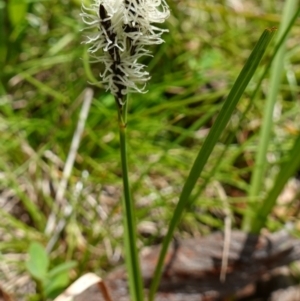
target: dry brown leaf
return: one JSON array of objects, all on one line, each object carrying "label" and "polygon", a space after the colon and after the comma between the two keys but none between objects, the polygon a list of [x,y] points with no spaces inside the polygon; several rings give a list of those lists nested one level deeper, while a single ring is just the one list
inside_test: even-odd
[{"label": "dry brown leaf", "polygon": [[78,296],[89,288],[93,286],[98,285],[99,291],[101,290],[104,297],[106,301],[111,301],[107,290],[101,278],[95,274],[93,273],[89,273],[82,276],[78,279],[71,285],[60,295],[53,301],[73,301],[77,295]]}]

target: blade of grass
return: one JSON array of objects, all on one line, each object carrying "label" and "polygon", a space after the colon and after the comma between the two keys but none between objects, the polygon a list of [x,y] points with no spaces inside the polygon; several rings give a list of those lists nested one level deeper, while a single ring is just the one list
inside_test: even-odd
[{"label": "blade of grass", "polygon": [[256,211],[256,219],[252,219],[251,230],[252,233],[259,233],[262,227],[264,226],[268,216],[272,210],[276,203],[278,197],[288,180],[296,173],[299,168],[300,164],[300,135],[295,139],[294,144],[288,155],[286,160],[281,164],[280,170],[274,183],[273,187],[268,194],[264,201],[261,205]]},{"label": "blade of grass", "polygon": [[41,230],[44,226],[46,222],[46,219],[42,212],[39,210],[38,205],[34,203],[22,189],[20,185],[15,176],[14,172],[10,170],[10,167],[4,164],[1,164],[0,168],[4,171],[6,179],[7,184],[6,185],[12,188],[17,196],[18,196],[24,207],[25,207],[34,223],[35,228]]},{"label": "blade of grass", "polygon": [[0,225],[2,227],[9,227],[17,229],[22,233],[23,233],[32,240],[38,240],[42,239],[42,234],[37,229],[26,224],[16,218],[1,208],[0,209],[0,214],[1,218]]},{"label": "blade of grass", "polygon": [[[265,106],[263,122],[259,138],[258,150],[256,154],[254,170],[251,180],[249,192],[249,200],[252,201],[259,197],[261,188],[264,181],[267,162],[266,157],[272,132],[273,116],[274,107],[276,102],[281,80],[284,62],[285,46],[283,43],[274,59],[274,62],[271,68],[270,86],[267,101]],[[279,31],[279,38],[281,38],[289,24],[297,5],[297,0],[288,0],[285,5],[283,15],[282,25]],[[245,213],[245,216],[242,227],[244,231],[251,231],[251,225],[253,220],[257,220],[256,212],[257,207],[256,203],[249,203],[248,207]]]},{"label": "blade of grass", "polygon": [[165,148],[161,155],[160,155],[158,159],[146,166],[142,173],[139,177],[139,181],[135,182],[132,187],[132,191],[135,191],[138,187],[138,186],[142,185],[142,180],[145,176],[149,174],[149,172],[153,166],[154,166],[159,162],[163,161],[167,156],[169,152],[169,150],[178,146],[184,139],[188,137],[189,133],[194,133],[195,130],[200,128],[209,118],[213,118],[211,117],[216,114],[216,113],[219,109],[219,105],[214,106],[216,107],[211,107],[209,111],[203,116],[201,117],[192,124],[188,130],[182,133],[171,143],[170,144],[168,148]]},{"label": "blade of grass", "polygon": [[94,93],[92,89],[88,88],[84,91],[83,98],[83,102],[78,121],[76,129],[73,136],[70,148],[65,165],[64,166],[62,177],[59,183],[56,193],[54,203],[56,204],[53,208],[51,213],[48,218],[47,224],[45,229],[45,233],[51,236],[46,249],[49,254],[59,238],[60,233],[64,229],[66,222],[67,217],[71,214],[72,210],[72,206],[64,199],[70,177],[72,173],[73,168],[80,144],[82,135],[85,128],[86,121],[88,117]]},{"label": "blade of grass", "polygon": [[[285,30],[281,36],[279,34],[279,38],[277,43],[275,47],[274,48],[273,54],[269,61],[268,61],[263,73],[260,77],[255,89],[252,95],[250,100],[250,104],[253,102],[256,97],[257,94],[260,89],[262,82],[266,76],[278,52],[281,48],[283,44],[284,44],[288,34],[295,23],[300,13],[300,6],[294,15],[291,19]],[[249,108],[247,107],[248,108],[244,111],[248,113]]]},{"label": "blade of grass", "polygon": [[17,75],[19,76],[31,84],[36,88],[47,95],[49,95],[63,103],[67,97],[62,94],[63,93],[58,92],[54,89],[31,76],[26,72],[21,72]]},{"label": "blade of grass", "polygon": [[185,208],[189,200],[192,191],[214,147],[227,124],[239,100],[252,77],[266,49],[274,34],[275,30],[274,28],[270,29],[266,29],[263,33],[241,72],[229,94],[219,114],[206,139],[193,165],[189,175],[185,183],[171,221],[169,225],[168,231],[164,240],[152,282],[150,287],[149,296],[150,301],[154,301],[154,296],[159,284],[162,272],[165,256],[169,245],[172,239],[173,234],[176,227],[179,222]]},{"label": "blade of grass", "polygon": [[91,84],[95,85],[99,87],[101,87],[98,80],[94,77],[93,72],[92,73],[89,61],[89,57],[87,49],[87,47],[85,47],[85,48],[82,55],[83,59],[83,66],[87,77],[91,83]]},{"label": "blade of grass", "polygon": [[[270,59],[267,63],[262,74],[259,78],[254,91],[251,96],[249,102],[240,119],[238,124],[242,123],[252,106],[261,87],[263,80],[265,79],[273,61],[281,46],[285,41],[286,38],[292,27],[295,23],[300,13],[300,6],[290,21],[286,29],[274,48],[273,54]],[[216,173],[220,165],[221,161],[219,160],[211,170],[208,176],[203,183],[198,189],[194,196],[192,197],[191,202],[192,203],[198,198],[207,184],[210,180],[212,176]],[[238,129],[239,125],[237,125],[236,129],[232,133],[228,140],[228,142],[225,146],[220,157],[224,156],[232,142],[235,137],[235,134]]]}]

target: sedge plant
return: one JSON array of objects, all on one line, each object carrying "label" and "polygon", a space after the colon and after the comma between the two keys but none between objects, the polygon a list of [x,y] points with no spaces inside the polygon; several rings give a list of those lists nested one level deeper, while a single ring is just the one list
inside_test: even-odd
[{"label": "sedge plant", "polygon": [[150,79],[149,74],[145,69],[145,65],[140,63],[140,59],[145,56],[151,56],[150,51],[145,48],[145,46],[163,43],[161,35],[168,30],[161,29],[153,25],[153,23],[163,23],[169,15],[169,10],[168,6],[164,0],[94,0],[90,7],[83,6],[82,18],[88,29],[92,31],[86,35],[85,43],[90,45],[89,51],[95,62],[99,62],[105,65],[104,71],[100,76],[102,85],[111,92],[115,99],[118,113],[121,161],[124,193],[123,202],[123,213],[125,240],[125,257],[128,273],[130,294],[133,301],[141,301],[144,299],[143,294],[143,288],[136,241],[136,225],[134,208],[134,204],[131,195],[129,182],[127,156],[126,139],[128,93],[145,93],[145,84]]},{"label": "sedge plant", "polygon": [[[136,242],[136,227],[134,203],[131,197],[128,169],[126,144],[127,110],[130,93],[145,93],[145,86],[150,77],[144,66],[139,60],[144,56],[150,56],[150,52],[144,46],[163,43],[162,35],[166,30],[156,27],[152,23],[163,23],[169,15],[169,9],[165,0],[94,0],[89,7],[84,6],[81,15],[89,31],[86,35],[85,43],[89,45],[89,52],[94,62],[101,62],[104,66],[104,72],[100,74],[100,84],[111,92],[115,99],[118,115],[121,161],[124,193],[123,202],[123,213],[125,240],[125,259],[127,267],[131,300],[138,301],[144,301],[143,286]],[[272,28],[265,30],[241,72],[229,94],[195,161],[184,185],[162,246],[149,294],[149,300],[153,300],[161,278],[166,253],[172,239],[174,231],[190,199],[191,194],[202,171],[220,136],[227,124],[237,104],[254,73],[276,29]]]}]

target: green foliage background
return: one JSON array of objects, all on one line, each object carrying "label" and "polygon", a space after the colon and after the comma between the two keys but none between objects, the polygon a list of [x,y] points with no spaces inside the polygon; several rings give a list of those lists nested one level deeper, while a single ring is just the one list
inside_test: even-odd
[{"label": "green foliage background", "polygon": [[[69,281],[90,270],[103,275],[114,266],[122,262],[123,236],[121,218],[121,171],[120,167],[117,116],[114,100],[109,93],[97,86],[88,84],[103,71],[101,64],[89,65],[85,47],[81,42],[83,25],[79,16],[81,2],[68,0],[26,1],[0,1],[0,247],[0,259],[9,269],[0,268],[0,285],[24,298],[44,298],[41,287],[36,289],[15,283],[22,276],[30,283],[29,273],[26,263],[30,243],[35,240],[46,247],[53,236],[45,231],[50,214],[59,211],[58,220],[68,204],[72,209],[54,246],[49,253],[51,269],[66,261],[76,260],[78,266],[70,268]],[[146,95],[133,94],[130,99],[128,120],[129,162],[134,200],[136,201],[139,235],[139,247],[161,242],[192,163],[237,76],[262,32],[265,28],[280,25],[284,1],[241,1],[240,5],[223,1],[175,1],[169,1],[172,14],[166,25],[170,32],[164,35],[166,43],[153,50],[154,58],[147,59],[152,78],[147,87],[149,91]],[[259,145],[258,136],[269,86],[268,77],[263,81],[261,90],[244,118],[242,117],[261,73],[273,53],[269,51],[239,104],[211,157],[194,193],[195,202],[188,207],[176,233],[178,237],[195,236],[223,228],[226,211],[229,206],[234,229],[242,227],[256,151]],[[299,97],[299,22],[295,23],[289,35],[283,73],[274,115],[274,122],[268,150],[268,166],[262,187],[261,199],[269,192],[280,166],[299,133],[300,106]],[[54,201],[55,195],[77,123],[82,101],[82,93],[88,85],[94,89],[94,98],[63,204],[59,206]],[[286,204],[275,206],[265,225],[271,231],[281,229],[286,222],[294,222],[296,235],[299,230],[298,220],[297,192]]]}]

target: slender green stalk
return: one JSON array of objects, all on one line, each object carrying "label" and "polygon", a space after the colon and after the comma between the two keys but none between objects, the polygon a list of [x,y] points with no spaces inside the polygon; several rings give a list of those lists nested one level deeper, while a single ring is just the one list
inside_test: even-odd
[{"label": "slender green stalk", "polygon": [[[123,215],[125,238],[125,258],[128,274],[128,278],[130,294],[132,301],[140,301],[144,300],[142,279],[138,256],[136,232],[136,225],[134,207],[131,196],[130,190],[128,170],[127,155],[126,133],[127,111],[127,102],[123,107],[118,106],[119,136],[120,134],[120,149],[121,157],[122,173],[124,194],[123,201],[123,209],[124,215]],[[116,101],[118,105],[118,101],[116,100]]]},{"label": "slender green stalk", "polygon": [[[273,127],[273,115],[274,107],[276,102],[282,76],[284,62],[285,48],[285,43],[283,43],[274,60],[271,70],[270,86],[267,100],[264,111],[264,116],[259,139],[258,150],[256,154],[254,171],[251,180],[249,192],[249,199],[251,202],[248,206],[243,223],[243,230],[248,231],[252,231],[251,228],[252,221],[257,219],[257,204],[252,202],[255,200],[259,200],[260,193],[264,180],[267,163],[266,157]],[[283,36],[293,16],[298,1],[294,0],[287,0],[284,8],[282,24],[279,31],[279,39]]]},{"label": "slender green stalk", "polygon": [[220,112],[207,137],[193,165],[189,175],[185,183],[173,215],[165,238],[161,249],[158,261],[149,292],[149,300],[153,301],[157,289],[161,278],[165,256],[169,245],[172,239],[174,231],[180,220],[185,208],[189,201],[191,193],[208,159],[221,134],[226,126],[239,100],[252,77],[268,45],[274,34],[275,30],[273,29],[266,29],[263,33],[232,88]]}]

